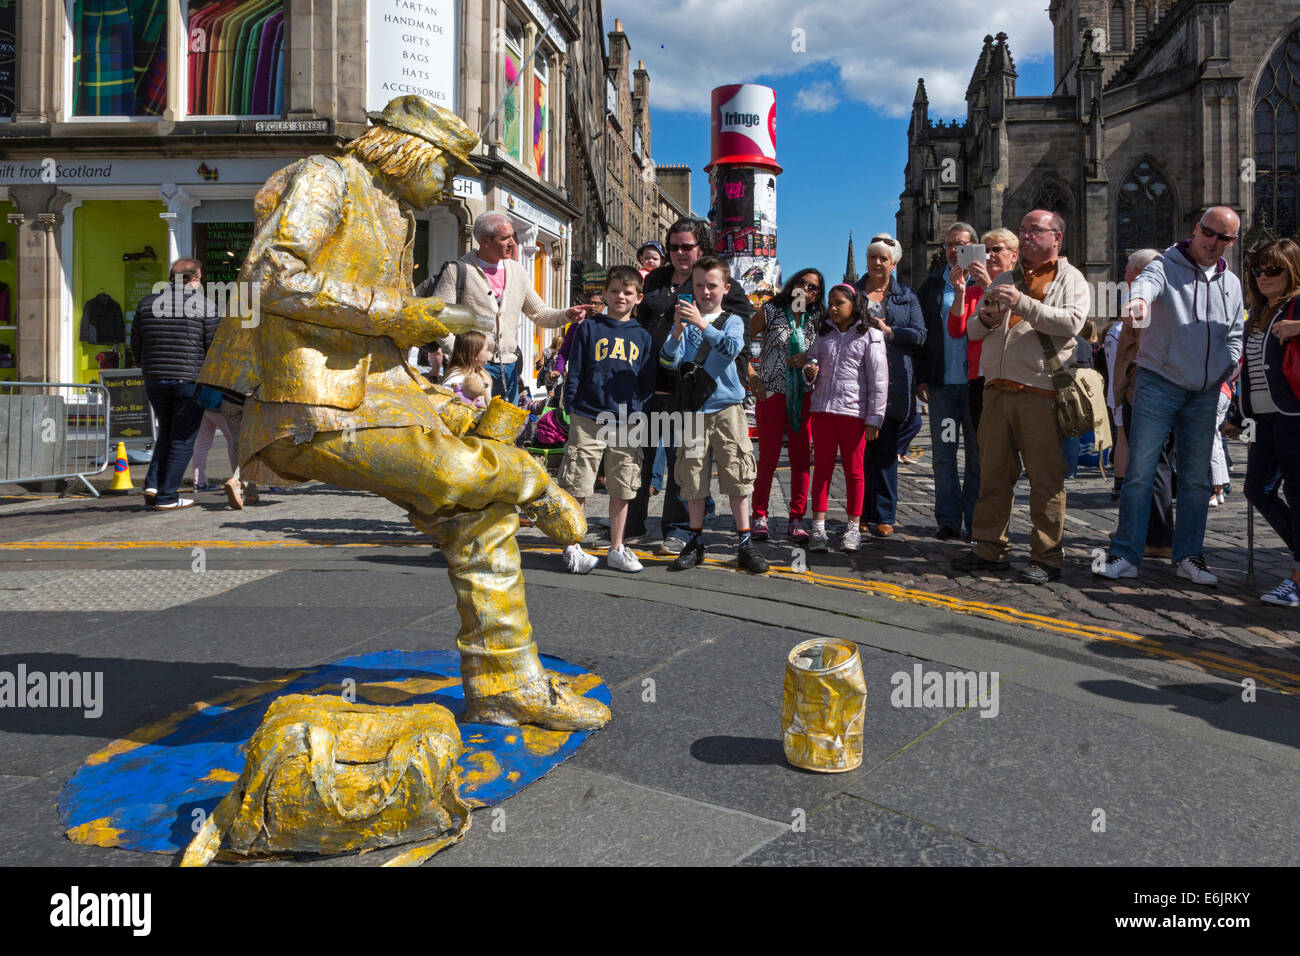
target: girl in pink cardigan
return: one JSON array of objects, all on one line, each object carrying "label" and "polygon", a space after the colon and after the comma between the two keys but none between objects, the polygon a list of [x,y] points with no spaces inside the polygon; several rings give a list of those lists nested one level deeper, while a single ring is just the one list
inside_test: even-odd
[{"label": "girl in pink cardigan", "polygon": [[865,487],[863,459],[866,442],[875,440],[885,414],[888,391],[888,368],[883,334],[869,324],[866,298],[851,286],[842,283],[830,289],[827,316],[805,358],[804,377],[814,389],[811,401],[811,424],[814,454],[813,487],[813,529],[808,546],[812,552],[829,550],[825,524],[830,485],[838,451],[845,476],[847,523],[842,542],[843,551],[854,552],[861,546],[859,522],[862,512]]}]

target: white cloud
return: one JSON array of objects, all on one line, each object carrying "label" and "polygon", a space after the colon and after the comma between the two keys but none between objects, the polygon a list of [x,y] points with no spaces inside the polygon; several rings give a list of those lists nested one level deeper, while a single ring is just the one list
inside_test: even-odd
[{"label": "white cloud", "polygon": [[812,84],[798,92],[795,101],[796,108],[812,113],[829,112],[838,104],[839,100],[835,93],[833,85],[828,81],[820,81]]},{"label": "white cloud", "polygon": [[708,113],[710,89],[718,85],[755,80],[758,76],[783,77],[813,68],[835,79],[812,84],[795,99],[798,107],[843,98],[868,104],[886,116],[899,117],[909,113],[918,77],[924,77],[933,117],[965,117],[964,94],[986,35],[1006,31],[1015,61],[1050,56],[1052,35],[1044,0],[1009,0],[993,6],[985,0],[822,0],[797,6],[781,0],[662,0],[649,5],[611,0],[604,7],[605,30],[613,29],[615,17],[621,18],[631,46],[632,60],[644,60],[651,76],[652,107]]}]

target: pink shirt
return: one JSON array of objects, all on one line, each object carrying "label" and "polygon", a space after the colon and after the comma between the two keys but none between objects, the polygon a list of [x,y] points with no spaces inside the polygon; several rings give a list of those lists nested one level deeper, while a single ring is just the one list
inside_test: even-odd
[{"label": "pink shirt", "polygon": [[504,293],[506,282],[506,271],[503,265],[504,260],[491,264],[477,258],[477,263],[483,271],[488,280],[489,286],[493,294],[499,301]]}]

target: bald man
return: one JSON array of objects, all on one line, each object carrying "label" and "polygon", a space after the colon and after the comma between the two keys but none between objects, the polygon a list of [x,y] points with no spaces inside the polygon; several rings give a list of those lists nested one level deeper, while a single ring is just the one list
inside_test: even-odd
[{"label": "bald man", "polygon": [[1210,463],[1220,387],[1235,370],[1242,351],[1244,311],[1241,283],[1228,269],[1224,254],[1239,236],[1240,218],[1231,208],[1216,205],[1204,212],[1191,237],[1168,248],[1162,257],[1152,260],[1131,284],[1128,309],[1134,326],[1143,329],[1137,359],[1132,422],[1128,422],[1129,460],[1121,495],[1118,528],[1105,564],[1093,573],[1110,579],[1136,578],[1144,552],[1153,483],[1161,450],[1171,430],[1176,438],[1179,492],[1171,558],[1179,576],[1207,587],[1218,583],[1204,561],[1203,542],[1210,495]]}]

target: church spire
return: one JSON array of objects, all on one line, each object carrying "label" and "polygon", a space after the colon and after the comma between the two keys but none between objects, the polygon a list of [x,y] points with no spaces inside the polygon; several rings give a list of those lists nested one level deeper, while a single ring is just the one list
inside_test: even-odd
[{"label": "church spire", "polygon": [[912,117],[909,128],[909,142],[919,142],[924,139],[928,131],[929,124],[928,115],[928,101],[923,78],[918,78],[916,91],[912,107]]},{"label": "church spire", "polygon": [[982,84],[988,69],[994,40],[993,35],[985,35],[981,52],[966,91],[966,98],[968,99],[977,92],[978,87]]},{"label": "church spire", "polygon": [[854,248],[853,244],[852,231],[850,230],[849,235],[846,266],[843,281],[851,285],[856,284],[858,277],[856,272]]}]

